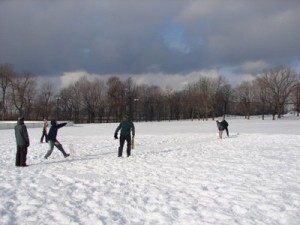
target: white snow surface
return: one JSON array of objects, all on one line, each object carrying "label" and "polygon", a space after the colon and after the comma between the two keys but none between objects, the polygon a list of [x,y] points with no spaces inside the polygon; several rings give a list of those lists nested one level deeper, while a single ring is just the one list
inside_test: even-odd
[{"label": "white snow surface", "polygon": [[48,144],[39,142],[42,132],[42,128],[28,128],[31,144],[28,151],[27,162],[30,166],[22,168],[15,166],[16,143],[13,129],[0,130],[1,171],[0,176],[0,225],[24,224],[29,225],[75,224],[98,225],[161,225],[250,225],[254,224],[283,225],[300,225],[300,120],[296,117],[286,117],[279,120],[252,118],[248,120],[241,118],[228,118],[230,137],[218,138],[216,122],[211,120],[207,121],[135,122],[136,132],[135,147],[130,158],[126,157],[126,146],[124,147],[123,158],[117,158],[118,141],[113,138],[114,132],[118,124],[83,124],[60,128],[58,138],[68,153],[73,148],[72,156],[65,159],[58,150],[54,149],[53,153],[47,160],[43,158],[48,148]]}]

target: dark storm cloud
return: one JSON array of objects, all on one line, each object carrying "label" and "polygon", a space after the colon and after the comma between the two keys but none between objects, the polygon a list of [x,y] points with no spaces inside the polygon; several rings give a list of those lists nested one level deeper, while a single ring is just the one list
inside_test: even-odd
[{"label": "dark storm cloud", "polygon": [[252,72],[251,67],[270,65],[294,64],[298,65],[300,48],[300,31],[299,27],[300,17],[300,2],[296,0],[256,0],[252,1],[240,0],[110,0],[52,0],[39,1],[35,0],[7,0],[0,2],[0,63],[10,63],[20,70],[28,70],[40,75],[47,74],[60,74],[64,72],[80,70],[100,74],[122,74],[161,73],[180,73],[227,67],[232,68],[236,71]]}]

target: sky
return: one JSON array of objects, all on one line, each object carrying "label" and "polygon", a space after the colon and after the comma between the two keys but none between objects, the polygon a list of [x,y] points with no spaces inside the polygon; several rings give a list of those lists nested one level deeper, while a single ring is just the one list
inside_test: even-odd
[{"label": "sky", "polygon": [[64,79],[70,81],[81,75],[107,77],[112,76],[127,77],[132,76],[138,82],[175,86],[182,86],[198,79],[200,75],[212,76],[218,74],[226,77],[230,83],[245,80],[252,78],[263,70],[280,66],[287,66],[300,73],[300,31],[299,27],[300,17],[300,2],[296,0],[173,0],[50,0],[0,0],[0,64],[8,63],[13,65],[17,71],[30,71],[37,76]]}]

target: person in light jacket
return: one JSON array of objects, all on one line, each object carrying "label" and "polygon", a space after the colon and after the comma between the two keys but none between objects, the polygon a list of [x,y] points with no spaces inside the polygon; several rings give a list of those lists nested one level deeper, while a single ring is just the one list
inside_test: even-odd
[{"label": "person in light jacket", "polygon": [[40,142],[41,143],[43,143],[44,136],[45,138],[46,143],[48,143],[48,139],[47,132],[48,123],[47,119],[44,119],[43,124],[42,132],[42,136]]},{"label": "person in light jacket", "polygon": [[15,131],[15,135],[17,147],[16,159],[15,166],[20,167],[24,167],[29,166],[26,164],[27,154],[28,148],[30,144],[29,138],[26,125],[24,123],[24,117],[19,117],[17,123],[17,124],[14,129]]},{"label": "person in light jacket", "polygon": [[67,154],[64,149],[62,145],[57,139],[57,135],[58,129],[59,129],[67,124],[68,123],[63,123],[57,124],[57,121],[53,119],[52,121],[51,119],[51,126],[48,135],[49,150],[48,151],[44,157],[46,159],[52,154],[54,147],[55,146],[58,150],[62,152],[62,153],[65,158],[69,156],[71,154]]}]

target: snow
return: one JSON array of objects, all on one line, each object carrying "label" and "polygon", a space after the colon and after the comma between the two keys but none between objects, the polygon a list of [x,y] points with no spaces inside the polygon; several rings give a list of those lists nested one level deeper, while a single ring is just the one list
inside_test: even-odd
[{"label": "snow", "polygon": [[228,118],[230,136],[219,140],[215,121],[197,121],[145,122],[135,123],[136,129],[135,148],[132,152],[132,157],[127,158],[123,151],[123,158],[117,158],[118,141],[114,140],[113,135],[118,124],[83,124],[60,128],[58,137],[68,153],[73,148],[72,155],[65,159],[58,150],[54,149],[53,153],[47,160],[43,158],[49,146],[45,143],[38,143],[42,133],[42,128],[28,128],[31,143],[27,159],[29,167],[21,168],[14,166],[16,149],[13,129],[0,130],[1,171],[0,176],[0,225],[24,224],[29,225],[69,224],[106,225],[116,224],[121,225],[155,225],[159,224],[178,225],[250,225],[258,224],[279,225],[283,224],[294,225],[300,224],[300,119],[293,116],[278,120],[254,118],[247,120],[240,118]]}]

